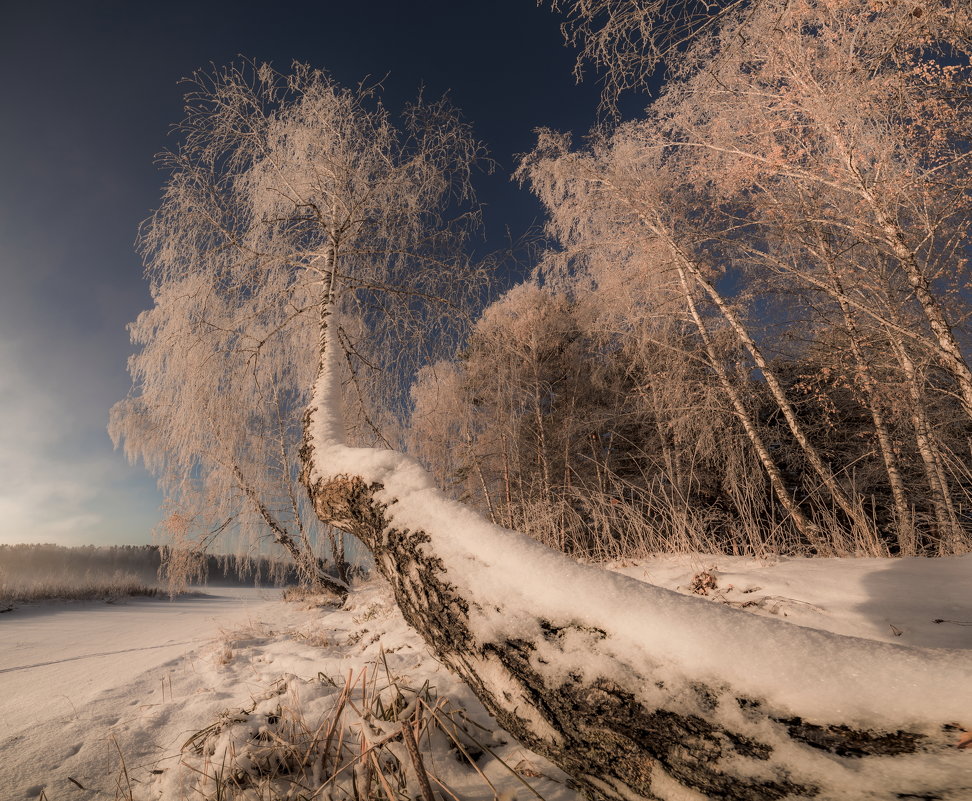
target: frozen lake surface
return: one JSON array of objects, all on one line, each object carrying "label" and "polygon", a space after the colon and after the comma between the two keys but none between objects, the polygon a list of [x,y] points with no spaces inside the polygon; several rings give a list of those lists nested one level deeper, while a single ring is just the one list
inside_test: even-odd
[{"label": "frozen lake surface", "polygon": [[[127,711],[149,700],[140,695],[150,689],[159,694],[168,669],[219,634],[221,629],[237,628],[264,615],[280,598],[280,589],[224,587],[207,587],[204,595],[175,599],[124,599],[111,604],[103,601],[51,602],[23,605],[0,617],[0,753],[9,758],[0,760],[0,786],[10,799],[35,798],[49,770],[90,744],[78,738],[92,728],[107,729]],[[139,687],[140,683],[153,680],[154,687]]]}]

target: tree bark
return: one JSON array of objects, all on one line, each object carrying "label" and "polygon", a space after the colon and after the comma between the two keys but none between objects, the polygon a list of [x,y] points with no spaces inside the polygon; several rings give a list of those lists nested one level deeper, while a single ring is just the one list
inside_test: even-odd
[{"label": "tree bark", "polygon": [[972,418],[972,371],[964,357],[940,302],[935,296],[928,278],[920,266],[914,250],[908,245],[905,234],[898,223],[884,210],[872,191],[865,184],[862,177],[855,171],[858,178],[861,194],[871,209],[887,244],[902,267],[938,345],[938,356],[941,363],[952,376],[958,385],[963,406],[967,414]]},{"label": "tree bark", "polygon": [[941,454],[934,438],[931,425],[925,410],[926,401],[921,392],[921,381],[915,364],[900,337],[889,331],[889,338],[902,370],[907,388],[917,448],[923,464],[931,502],[934,510],[938,553],[956,553],[955,547],[961,540],[961,530],[951,499],[951,490],[941,462]]},{"label": "tree bark", "polygon": [[[732,627],[767,626],[787,637],[796,630],[782,622],[757,619],[739,611],[676,595],[579,565],[512,532],[490,528],[509,549],[493,545],[489,564],[482,561],[481,542],[463,528],[490,525],[437,491],[418,466],[394,452],[344,447],[339,416],[326,407],[338,397],[335,372],[324,368],[306,416],[302,477],[321,521],[353,534],[373,553],[378,571],[388,580],[404,616],[445,665],[461,676],[509,734],[562,768],[589,798],[625,801],[679,797],[759,801],[788,798],[897,798],[958,799],[972,786],[972,761],[954,747],[948,721],[875,725],[844,720],[837,713],[811,715],[714,678],[690,658],[670,660],[667,642],[655,642],[642,631],[580,623],[585,596],[574,597],[575,587],[560,587],[568,599],[559,612],[539,613],[537,604],[550,590],[544,570],[558,571],[581,582],[602,581],[605,594],[624,586],[624,603],[648,596],[675,604],[698,604],[698,616],[719,618]],[[955,660],[942,669],[956,704],[972,706],[965,663]],[[503,577],[516,573],[528,550],[539,584],[503,589]],[[914,770],[885,773],[885,767],[901,757],[914,761]],[[825,694],[833,682],[820,671],[809,679]],[[840,637],[851,653],[868,653],[860,641]],[[889,795],[872,793],[877,780],[894,787]],[[871,680],[864,669],[854,680],[866,688]],[[913,656],[901,648],[903,669]],[[819,633],[800,630],[798,636],[813,639]],[[820,635],[820,642],[833,643],[832,635]],[[935,769],[922,779],[924,764]],[[415,524],[428,513],[428,526]]]},{"label": "tree bark", "polygon": [[775,495],[793,522],[798,531],[814,548],[826,550],[826,540],[817,531],[815,526],[804,514],[788,491],[781,472],[757,428],[756,422],[729,376],[712,342],[707,328],[697,308],[691,286],[681,261],[676,261],[676,267],[686,304],[702,340],[711,365],[717,376],[721,387],[731,401],[734,410],[769,479]]},{"label": "tree bark", "polygon": [[892,439],[876,389],[872,365],[868,362],[861,344],[860,334],[833,259],[827,258],[827,267],[833,287],[833,296],[838,300],[856,367],[857,378],[865,394],[892,494],[895,515],[896,537],[900,555],[914,556],[917,551],[917,539],[904,485],[894,452]]}]

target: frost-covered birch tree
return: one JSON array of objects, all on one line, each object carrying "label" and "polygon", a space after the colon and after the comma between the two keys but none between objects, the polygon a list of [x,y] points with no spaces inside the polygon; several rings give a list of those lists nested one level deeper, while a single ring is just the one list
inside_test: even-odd
[{"label": "frost-covered birch tree", "polygon": [[323,570],[316,540],[320,528],[298,480],[303,413],[318,366],[325,320],[333,316],[329,341],[339,357],[347,392],[349,434],[357,443],[394,442],[410,369],[449,344],[471,300],[477,303],[481,274],[462,254],[461,239],[475,221],[474,213],[456,213],[447,224],[442,212],[471,200],[468,173],[481,153],[467,126],[447,103],[418,101],[406,110],[399,129],[371,89],[345,90],[322,72],[297,64],[289,75],[266,66],[244,65],[194,77],[177,148],[162,155],[160,162],[169,175],[160,207],[144,225],[140,241],[154,303],[129,328],[138,352],[130,359],[133,392],[112,410],[110,432],[132,459],[141,459],[155,473],[185,537],[198,542],[213,533],[242,536],[245,546],[265,535],[283,547],[314,581],[340,590],[346,578],[342,536],[329,529],[337,583]]},{"label": "frost-covered birch tree", "polygon": [[[553,760],[592,799],[731,799],[927,797],[958,800],[972,783],[972,768],[952,737],[965,718],[954,710],[972,708],[972,677],[965,654],[919,651],[823,634],[677,595],[576,562],[520,534],[485,519],[443,494],[417,462],[391,450],[348,446],[342,419],[340,361],[327,319],[321,339],[321,362],[306,420],[303,476],[319,519],[353,533],[374,555],[376,567],[392,586],[399,608],[444,663],[462,677],[506,730],[531,749]],[[716,305],[706,271],[696,262],[681,265],[693,298],[706,292]],[[660,222],[656,233],[671,255],[680,242]],[[928,686],[928,673],[939,677],[936,687]]]}]

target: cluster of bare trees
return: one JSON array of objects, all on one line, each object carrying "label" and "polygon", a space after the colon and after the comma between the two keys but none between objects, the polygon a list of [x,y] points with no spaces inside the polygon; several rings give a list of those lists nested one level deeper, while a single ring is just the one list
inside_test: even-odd
[{"label": "cluster of bare trees", "polygon": [[468,329],[469,312],[482,301],[485,272],[461,253],[474,212],[443,221],[442,211],[470,198],[469,170],[481,153],[466,124],[445,103],[416,102],[398,130],[371,90],[344,91],[324,74],[300,65],[288,76],[252,64],[195,77],[179,149],[162,157],[172,178],[140,238],[156,305],[132,324],[134,392],[112,411],[111,434],[159,476],[169,503],[163,534],[188,554],[218,538],[273,539],[311,576],[327,583],[319,540],[326,540],[341,583],[346,575],[345,538],[317,522],[299,480],[303,419],[329,315],[341,319],[330,334],[343,354],[351,440],[391,447],[402,442],[401,412],[413,406],[406,439],[444,484],[499,522],[567,551],[602,558],[658,549],[835,553],[952,553],[969,548],[971,372],[964,354],[969,244],[969,18],[964,5],[770,0],[710,8],[612,0],[568,3],[565,32],[606,75],[606,99],[640,83],[667,57],[674,76],[643,118],[595,131],[588,145],[575,150],[565,136],[545,130],[517,172],[548,208],[549,248],[532,283],[510,292],[484,313],[453,363],[443,358]]},{"label": "cluster of bare trees", "polygon": [[[595,134],[588,146],[574,151],[566,137],[545,130],[517,173],[545,203],[553,246],[539,267],[537,285],[516,289],[487,311],[459,362],[423,373],[416,385],[414,431],[422,456],[438,475],[500,522],[527,530],[554,546],[595,556],[623,555],[633,548],[888,554],[961,553],[972,545],[970,438],[972,431],[972,378],[962,339],[969,310],[970,206],[972,202],[969,11],[963,5],[763,0],[693,31],[693,44],[677,59],[674,77],[643,118]],[[622,26],[644,44],[651,15],[639,4],[575,3],[573,22],[621,89],[660,52],[614,51],[614,63],[591,36]]]}]

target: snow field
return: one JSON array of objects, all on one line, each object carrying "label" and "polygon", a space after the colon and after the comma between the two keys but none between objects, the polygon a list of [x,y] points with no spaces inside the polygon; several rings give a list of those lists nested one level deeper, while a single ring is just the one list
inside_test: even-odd
[{"label": "snow field", "polygon": [[[239,626],[265,607],[274,607],[280,591],[223,588],[205,597],[186,597],[175,601],[132,599],[110,604],[102,602],[53,602],[18,606],[0,619],[0,797],[5,801],[38,798],[43,790],[47,799],[89,799],[94,791],[113,799],[119,764],[118,742],[126,759],[136,761],[159,754],[167,721],[179,719],[174,699],[177,686],[186,698],[206,688],[199,675],[199,649],[211,642],[219,627]],[[73,777],[85,790],[67,779]],[[160,739],[152,727],[160,727]]]},{"label": "snow field", "polygon": [[[281,602],[259,591],[236,592],[243,597],[164,602],[139,600],[124,604],[73,604],[18,610],[0,620],[0,785],[4,801],[45,797],[51,801],[98,798],[167,801],[216,798],[279,799],[311,794],[332,779],[316,797],[339,801],[385,795],[382,782],[420,798],[420,780],[401,733],[406,722],[416,734],[431,789],[445,800],[534,799],[533,789],[547,801],[577,801],[558,769],[520,746],[497,727],[465,685],[439,665],[404,622],[383,582],[371,581],[356,589],[345,609]],[[734,557],[668,556],[611,567],[635,580],[647,580],[689,596],[696,585],[707,593],[687,599],[698,609],[722,607],[735,618],[793,621],[804,627],[860,638],[865,647],[902,642],[929,658],[927,681],[944,695],[953,689],[935,684],[933,645],[967,656],[972,644],[972,605],[966,583],[971,557],[932,560],[777,560],[764,563]],[[953,782],[958,758],[967,763],[972,787],[972,752],[958,750],[934,764],[899,755],[869,766],[877,799],[886,780],[921,785],[936,771]],[[831,776],[831,797],[839,798],[840,788],[861,783],[822,752],[809,755],[808,768]],[[583,655],[592,648],[580,632],[570,631],[560,647]],[[660,776],[655,785],[661,798],[693,797]],[[740,729],[755,725],[729,706],[717,713]],[[762,763],[752,760],[745,769],[758,776]]]},{"label": "snow field", "polygon": [[543,798],[547,801],[576,801],[558,769],[518,745],[498,728],[465,685],[438,664],[400,616],[385,585],[375,582],[358,589],[345,610],[271,601],[248,605],[247,613],[215,620],[212,615],[198,615],[196,629],[207,626],[210,637],[196,639],[191,648],[132,677],[125,673],[126,654],[114,655],[118,678],[112,687],[92,694],[68,715],[54,716],[39,728],[30,725],[0,742],[5,758],[0,764],[0,786],[12,789],[11,801],[44,797],[50,801],[97,798],[143,801],[196,799],[285,799],[302,790],[308,796],[331,780],[315,798],[346,799],[384,797],[383,784],[417,798],[421,792],[415,766],[400,733],[409,720],[421,752],[423,767],[435,792],[445,799]]}]

